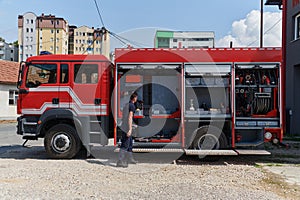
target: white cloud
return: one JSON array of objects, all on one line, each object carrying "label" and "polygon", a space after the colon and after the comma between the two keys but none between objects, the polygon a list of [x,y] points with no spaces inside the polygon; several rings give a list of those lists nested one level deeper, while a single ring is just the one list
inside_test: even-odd
[{"label": "white cloud", "polygon": [[[230,33],[222,38],[216,41],[216,47],[228,47],[231,40],[234,47],[245,47],[249,46],[252,47],[259,46],[260,24],[260,11],[256,10],[252,10],[245,18],[238,21],[234,21],[232,24],[232,29]],[[282,19],[282,14],[279,12],[264,12],[264,47],[276,47],[281,46],[282,24],[281,17]]]}]

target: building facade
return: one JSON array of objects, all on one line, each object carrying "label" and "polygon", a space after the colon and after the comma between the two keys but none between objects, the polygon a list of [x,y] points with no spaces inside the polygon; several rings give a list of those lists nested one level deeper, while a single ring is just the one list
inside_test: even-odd
[{"label": "building facade", "polygon": [[21,61],[26,60],[29,56],[39,55],[43,51],[47,51],[54,54],[68,54],[68,22],[62,18],[55,17],[54,15],[46,15],[36,16],[33,12],[28,12],[23,15],[18,16],[18,30],[19,52],[19,60]]},{"label": "building facade", "polygon": [[[93,26],[92,28],[85,26],[80,26],[82,27],[75,28],[73,32],[74,37],[73,42],[74,40],[73,50],[69,50],[69,51],[73,51],[73,54],[86,54],[93,55],[100,54],[104,55],[108,58],[109,58],[110,48],[110,40],[108,32],[102,29],[95,29]],[[70,47],[72,47],[71,44]]]},{"label": "building facade", "polygon": [[36,21],[37,17],[34,13],[30,12],[26,12],[23,16],[18,16],[18,32],[19,52],[19,61],[21,61],[25,60],[29,57],[35,55],[37,55],[37,44],[36,37],[37,39],[36,28]]},{"label": "building facade", "polygon": [[284,11],[285,15],[284,20],[285,26],[284,34],[285,42],[284,40],[285,47],[284,54],[286,70],[286,94],[287,124],[287,131],[291,134],[300,135],[300,124],[299,126],[300,118],[300,57],[300,0],[284,0]]},{"label": "building facade", "polygon": [[5,60],[18,62],[18,47],[15,46],[11,44],[9,44],[4,41],[0,41],[0,60]]},{"label": "building facade", "polygon": [[18,77],[19,65],[19,63],[15,62],[0,60],[0,97],[1,95],[0,102],[0,120],[16,120],[17,116],[17,105],[18,91],[16,86]]},{"label": "building facade", "polygon": [[155,35],[155,48],[213,48],[215,45],[215,36],[214,32],[195,32],[175,31],[170,31],[158,30]]},{"label": "building facade", "polygon": [[300,124],[299,126],[300,117],[300,55],[300,0],[267,0],[265,5],[278,5],[283,11],[283,38],[282,44],[283,50],[283,66],[285,69],[285,91],[286,123],[286,132],[291,135],[300,135]]}]

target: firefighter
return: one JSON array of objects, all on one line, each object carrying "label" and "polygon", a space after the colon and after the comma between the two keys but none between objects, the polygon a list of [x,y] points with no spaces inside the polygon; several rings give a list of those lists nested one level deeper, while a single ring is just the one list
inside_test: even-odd
[{"label": "firefighter", "polygon": [[135,104],[137,101],[138,96],[136,92],[130,96],[130,100],[128,104],[126,104],[123,110],[122,127],[121,125],[122,134],[121,145],[119,155],[119,159],[117,163],[117,167],[128,167],[128,163],[132,164],[136,164],[137,162],[138,161],[134,160],[132,150],[133,146],[132,131],[134,125],[133,124],[133,119],[134,113],[136,109]]}]

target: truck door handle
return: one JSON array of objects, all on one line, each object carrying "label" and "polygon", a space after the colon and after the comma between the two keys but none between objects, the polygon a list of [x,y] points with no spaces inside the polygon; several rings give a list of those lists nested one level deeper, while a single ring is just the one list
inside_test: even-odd
[{"label": "truck door handle", "polygon": [[101,99],[100,98],[96,98],[94,101],[95,106],[96,105],[100,105],[101,103]]},{"label": "truck door handle", "polygon": [[59,98],[53,98],[52,100],[52,104],[59,104]]},{"label": "truck door handle", "polygon": [[19,94],[28,94],[30,92],[28,90],[24,89],[19,89]]}]

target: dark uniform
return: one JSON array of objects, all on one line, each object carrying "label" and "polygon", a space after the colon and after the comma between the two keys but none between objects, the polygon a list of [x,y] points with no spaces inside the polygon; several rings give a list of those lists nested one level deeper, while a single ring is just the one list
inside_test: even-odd
[{"label": "dark uniform", "polygon": [[[121,145],[121,149],[122,149],[128,152],[132,152],[133,141],[132,136],[132,135],[128,137],[127,134],[129,130],[129,126],[128,121],[129,113],[131,112],[135,113],[136,108],[134,104],[130,100],[130,102],[126,104],[123,110],[122,127],[121,125],[122,134]],[[133,122],[133,119],[132,120]]]}]

